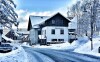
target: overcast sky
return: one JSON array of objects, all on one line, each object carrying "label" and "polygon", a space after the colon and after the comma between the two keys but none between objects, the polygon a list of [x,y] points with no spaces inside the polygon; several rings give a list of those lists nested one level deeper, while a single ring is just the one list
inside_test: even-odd
[{"label": "overcast sky", "polygon": [[17,6],[17,8],[15,10],[17,13],[19,17],[18,16],[18,21],[20,21],[19,29],[20,28],[27,28],[28,21],[29,17],[29,15],[42,16],[50,16],[56,13],[56,12],[60,12],[61,13],[65,16],[67,16],[67,12],[68,8],[69,7],[77,1],[78,0],[14,0],[14,1]]}]

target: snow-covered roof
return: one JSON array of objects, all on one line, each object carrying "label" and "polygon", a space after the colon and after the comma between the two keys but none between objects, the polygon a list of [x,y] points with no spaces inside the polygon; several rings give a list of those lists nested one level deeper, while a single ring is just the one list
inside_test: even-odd
[{"label": "snow-covered roof", "polygon": [[31,19],[32,26],[39,24],[43,22],[50,17],[48,16],[30,16],[30,21]]},{"label": "snow-covered roof", "polygon": [[69,29],[77,29],[77,23],[75,22],[70,22],[68,28]]},{"label": "snow-covered roof", "polygon": [[38,25],[34,25],[33,28],[40,28],[40,26]]},{"label": "snow-covered roof", "polygon": [[73,22],[77,22],[77,16],[76,16],[71,20],[69,21]]},{"label": "snow-covered roof", "polygon": [[14,42],[14,40],[5,36],[6,35],[2,35],[3,38],[8,41]]},{"label": "snow-covered roof", "polygon": [[71,29],[77,29],[77,16],[75,16],[71,21],[69,24],[68,28]]},{"label": "snow-covered roof", "polygon": [[39,39],[45,39],[45,36],[43,35],[39,35]]},{"label": "snow-covered roof", "polygon": [[55,14],[51,16],[32,16],[32,14],[29,18],[32,24],[32,27],[35,25],[43,24],[44,22],[53,17],[56,15],[60,14],[62,16],[66,19],[67,19],[65,16],[58,12],[58,13]]},{"label": "snow-covered roof", "polygon": [[6,35],[10,30],[6,28],[3,28],[3,34]]},{"label": "snow-covered roof", "polygon": [[29,31],[18,31],[17,34],[19,33],[22,34],[22,33],[25,34],[29,34]]},{"label": "snow-covered roof", "polygon": [[16,30],[17,35],[18,33],[22,34],[21,33],[25,34],[29,34],[29,31],[25,30],[27,29],[22,28],[20,29],[17,31]]},{"label": "snow-covered roof", "polygon": [[16,36],[20,36],[19,35],[18,33],[14,31],[14,35]]}]

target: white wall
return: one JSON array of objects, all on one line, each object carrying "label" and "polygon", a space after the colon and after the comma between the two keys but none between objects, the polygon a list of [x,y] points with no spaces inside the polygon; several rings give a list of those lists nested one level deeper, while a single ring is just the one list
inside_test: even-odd
[{"label": "white wall", "polygon": [[[51,42],[52,39],[64,39],[65,42],[68,41],[68,28],[67,27],[63,27],[53,26],[46,26],[48,27],[44,27],[42,30],[42,31],[43,34],[41,35],[45,35],[44,31],[45,33],[45,29],[46,31],[47,42]],[[60,30],[63,29],[64,29],[64,34],[60,34]],[[52,29],[55,29],[55,34],[51,34]]]},{"label": "white wall", "polygon": [[77,22],[70,22],[68,25],[68,29],[77,29]]},{"label": "white wall", "polygon": [[30,38],[31,44],[35,44],[38,43],[38,33],[37,29],[31,29],[30,32]]}]

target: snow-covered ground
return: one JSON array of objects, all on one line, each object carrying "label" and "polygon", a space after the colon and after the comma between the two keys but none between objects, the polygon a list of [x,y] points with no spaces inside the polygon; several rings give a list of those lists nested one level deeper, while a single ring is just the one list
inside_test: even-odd
[{"label": "snow-covered ground", "polygon": [[[98,53],[98,49],[100,45],[100,37],[97,37],[93,38],[93,49],[91,52],[91,41],[89,41],[88,37],[84,36],[84,37],[77,38],[79,39],[77,40],[70,44],[71,43],[65,42],[67,43],[55,44],[50,44],[50,46],[44,45],[38,45],[40,44],[36,45],[33,45],[32,48],[43,48],[52,49],[65,50],[71,50],[72,51],[73,49],[73,52],[82,53],[83,54],[87,54],[91,55],[98,56],[100,57],[100,54]],[[21,46],[25,46],[30,47],[32,46],[29,46],[29,44],[25,42],[26,43],[21,44]]]},{"label": "snow-covered ground", "polygon": [[14,47],[12,48],[16,47],[19,48],[11,51],[12,52],[6,53],[0,53],[0,62],[28,62],[27,55],[23,48],[17,45],[13,44],[10,44]]},{"label": "snow-covered ground", "polygon": [[98,50],[100,46],[100,37],[95,37],[97,38],[93,38],[93,50],[91,50],[91,41],[89,41],[83,45],[82,45],[74,50],[74,52],[76,52],[80,53],[93,55],[98,56],[100,56],[100,53],[98,53]]},{"label": "snow-covered ground", "polygon": [[[9,44],[14,47],[11,49],[14,49],[10,52],[6,53],[0,53],[0,62],[28,62],[27,55],[23,48],[19,45],[18,44],[17,42],[15,45],[15,41],[10,38],[9,38],[4,35],[2,35],[3,38],[8,41],[9,41],[13,42]],[[17,49],[16,50],[16,48],[17,48]]]},{"label": "snow-covered ground", "polygon": [[98,49],[100,46],[100,37],[93,38],[93,49],[91,52],[91,41],[87,38],[89,37],[84,36],[84,37],[77,38],[79,39],[75,41],[71,44],[67,42],[66,43],[58,44],[50,44],[50,46],[43,45],[39,46],[41,45],[34,45],[31,47],[36,48],[48,48],[52,49],[65,50],[69,50],[73,49],[73,51],[78,53],[87,54],[98,56],[100,56],[99,52],[98,54]]},{"label": "snow-covered ground", "polygon": [[[66,42],[67,43],[55,44],[50,44],[49,46],[45,45],[40,45],[42,46],[38,45],[34,45],[31,47],[36,48],[43,48],[56,49],[63,50],[68,49],[72,49],[76,47],[74,45],[73,47],[70,43]],[[71,47],[70,48],[70,46],[71,46]]]},{"label": "snow-covered ground", "polygon": [[19,45],[29,47],[32,47],[28,44],[30,43],[25,42]]},{"label": "snow-covered ground", "polygon": [[44,45],[39,46],[41,45],[33,45],[34,48],[44,48],[57,49],[62,50],[75,49],[79,47],[81,45],[85,44],[88,40],[88,38],[86,37],[82,38],[78,38],[80,39],[72,42],[74,43],[69,44],[71,43],[67,42],[59,44],[50,44],[50,46]]}]

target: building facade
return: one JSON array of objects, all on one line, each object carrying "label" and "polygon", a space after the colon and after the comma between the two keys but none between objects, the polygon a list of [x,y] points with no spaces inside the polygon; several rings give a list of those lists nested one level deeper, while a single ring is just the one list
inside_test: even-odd
[{"label": "building facade", "polygon": [[[30,32],[30,39],[32,44],[40,42],[38,43],[45,43],[43,44],[51,43],[55,43],[64,42],[68,41],[68,24],[70,21],[65,17],[59,13],[58,13],[54,15],[49,17],[45,16],[32,16],[29,18],[28,29]],[[38,20],[38,24],[37,22]]]},{"label": "building facade", "polygon": [[[68,41],[68,28],[66,27],[54,26],[56,27],[52,26],[47,26],[43,28],[42,31],[42,37],[43,35],[42,39],[45,39],[47,40],[47,42],[55,43],[58,42],[64,42]],[[43,37],[44,37],[45,38],[43,38]]]}]

